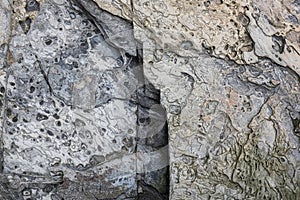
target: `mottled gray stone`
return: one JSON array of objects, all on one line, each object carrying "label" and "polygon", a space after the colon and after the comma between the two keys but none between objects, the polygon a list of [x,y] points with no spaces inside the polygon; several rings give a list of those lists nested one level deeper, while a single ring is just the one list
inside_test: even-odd
[{"label": "mottled gray stone", "polygon": [[[164,185],[168,184],[167,174],[168,156],[167,147],[160,151],[167,143],[165,112],[162,107],[158,107],[160,103],[159,92],[152,87],[144,84],[145,79],[141,70],[141,59],[136,56],[137,49],[135,44],[126,45],[114,38],[120,33],[124,39],[133,40],[132,23],[103,11],[96,6],[91,14],[75,1],[66,1],[62,4],[55,1],[46,1],[39,6],[40,11],[30,29],[24,33],[18,32],[11,38],[10,52],[15,61],[3,71],[3,92],[3,138],[4,147],[3,164],[3,176],[6,180],[1,187],[7,187],[10,193],[1,193],[6,198],[29,199],[123,199],[137,198],[140,185],[153,189],[161,199],[168,191]],[[149,156],[153,159],[160,158],[166,160],[156,168],[157,162],[144,160],[143,156]],[[156,125],[160,128],[156,133],[148,134],[151,126]],[[23,179],[15,188],[12,183],[17,178]],[[155,121],[149,124],[141,124],[145,119]],[[93,15],[97,12],[103,13],[99,19]],[[53,179],[53,174],[60,174],[60,179]],[[161,140],[157,145],[153,137]],[[144,130],[148,131],[146,136]],[[100,26],[104,26],[103,31]]]},{"label": "mottled gray stone", "polygon": [[299,51],[299,4],[292,0],[278,1],[268,0],[260,1],[244,0],[202,1],[92,0],[43,0],[14,1],[2,0],[0,11],[0,102],[1,107],[0,122],[1,131],[0,144],[0,199],[81,199],[85,200],[102,199],[192,199],[280,199],[297,200],[300,195],[299,162],[300,112]]}]

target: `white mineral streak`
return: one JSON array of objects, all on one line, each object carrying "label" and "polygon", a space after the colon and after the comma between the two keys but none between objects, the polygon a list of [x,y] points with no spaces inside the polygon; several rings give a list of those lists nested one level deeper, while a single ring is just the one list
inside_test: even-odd
[{"label": "white mineral streak", "polygon": [[[248,10],[246,13],[249,18],[250,18],[250,22],[248,26],[248,30],[251,37],[254,42],[255,46],[255,54],[258,56],[263,57],[267,57],[271,59],[275,62],[283,66],[289,67],[293,70],[298,74],[300,75],[300,55],[299,57],[300,48],[296,46],[293,46],[291,42],[287,40],[283,42],[286,44],[278,44],[279,41],[274,40],[271,36],[267,36],[264,32],[257,24],[257,23],[252,15]],[[282,52],[279,51],[278,48],[283,48]],[[268,22],[265,26],[267,25],[271,26]],[[278,46],[280,45],[284,45],[282,47]]]}]

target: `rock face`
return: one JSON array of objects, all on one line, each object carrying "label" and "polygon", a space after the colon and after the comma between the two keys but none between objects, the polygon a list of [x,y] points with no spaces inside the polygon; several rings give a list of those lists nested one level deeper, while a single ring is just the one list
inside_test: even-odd
[{"label": "rock face", "polygon": [[[160,104],[160,93],[145,78],[142,72],[141,53],[133,37],[132,23],[101,10],[95,3],[94,8],[78,2],[60,1],[45,1],[40,7],[39,13],[27,31],[16,29],[9,43],[9,51],[13,61],[3,69],[1,76],[3,145],[2,150],[4,185],[10,193],[1,193],[4,199],[133,199],[144,194],[138,194],[138,187],[143,188],[150,195],[159,199],[164,199],[168,191],[168,163],[166,117],[165,110]],[[146,160],[147,157],[151,158],[152,163]],[[122,40],[128,40],[128,44]]]},{"label": "rock face", "polygon": [[255,1],[247,0],[235,1],[223,0],[200,1],[72,0],[39,0],[15,1],[2,0],[0,12],[0,97],[1,102],[0,189],[0,199],[80,199],[84,200],[103,199],[196,199],[297,199],[300,195],[300,76],[300,50],[299,23],[300,3],[296,1]]}]

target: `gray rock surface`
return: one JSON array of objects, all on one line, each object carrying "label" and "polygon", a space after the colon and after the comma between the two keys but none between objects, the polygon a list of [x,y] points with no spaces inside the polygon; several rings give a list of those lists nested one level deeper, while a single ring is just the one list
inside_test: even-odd
[{"label": "gray rock surface", "polygon": [[300,77],[299,2],[290,0],[193,1],[101,0],[1,0],[0,5],[0,98],[1,102],[0,173],[0,199],[80,199],[84,200],[103,199],[170,199],[174,200],[223,199],[278,199],[297,200],[300,195],[300,148],[299,144],[300,130]]},{"label": "gray rock surface", "polygon": [[[116,35],[120,32],[119,40],[133,37],[131,23],[101,10],[95,3],[93,13],[78,2],[60,1],[44,1],[29,30],[17,29],[10,39],[9,49],[14,61],[3,69],[1,79],[2,104],[3,176],[6,180],[3,185],[8,192],[2,194],[3,198],[28,199],[126,199],[137,198],[139,186],[155,197],[161,199],[167,194],[168,158],[167,148],[162,149],[167,143],[165,112],[160,105],[160,94],[151,84],[147,84],[141,68],[141,60],[136,53],[138,50],[133,39],[127,44],[117,42]],[[161,158],[161,160],[150,163],[143,159],[150,156],[154,159]],[[149,132],[154,124],[160,128],[153,134]],[[100,18],[94,17],[95,13],[102,13]]]}]

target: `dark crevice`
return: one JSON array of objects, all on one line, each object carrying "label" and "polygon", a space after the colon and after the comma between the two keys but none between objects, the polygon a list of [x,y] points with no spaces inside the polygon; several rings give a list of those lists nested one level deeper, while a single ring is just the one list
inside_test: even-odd
[{"label": "dark crevice", "polygon": [[[153,106],[161,107],[163,108],[160,102],[160,91],[158,90],[145,78],[143,68],[143,53],[141,48],[142,44],[137,44],[135,56],[128,54],[125,49],[116,46],[106,33],[105,30],[105,21],[102,25],[102,21],[97,18],[97,14],[99,14],[106,11],[100,9],[95,2],[91,1],[74,0],[75,3],[90,20],[94,26],[98,28],[107,43],[114,48],[118,49],[122,56],[123,64],[123,70],[128,70],[132,72],[137,80],[138,84],[135,92],[132,97],[133,102],[137,105],[136,115],[137,117],[137,124],[136,128],[137,134],[137,141],[134,152],[137,153],[144,153],[142,149],[149,148],[154,152],[159,150],[159,149],[168,145],[168,127],[166,119],[166,110],[162,113],[158,113],[159,119],[155,119],[149,114]],[[165,166],[161,169],[154,171],[143,173],[137,173],[136,180],[137,188],[142,188],[142,192],[138,194],[138,199],[169,199],[169,166]],[[142,124],[141,121],[148,121],[143,119],[158,120],[165,119],[160,123],[163,123],[162,128],[152,135],[148,137],[139,137],[141,132],[153,128],[154,132],[157,127],[151,127],[151,124]],[[133,28],[133,22],[122,19],[126,23],[130,23]],[[110,13],[113,17],[120,18]],[[155,182],[155,180],[159,180],[159,182]]]},{"label": "dark crevice", "polygon": [[[139,86],[136,92],[137,100],[137,126],[138,140],[137,144],[136,151],[137,152],[143,151],[143,146],[150,146],[152,149],[152,151],[157,151],[161,148],[165,147],[168,143],[168,127],[166,117],[166,113],[165,108],[163,113],[157,113],[159,119],[156,119],[148,112],[153,111],[153,107],[163,107],[161,104],[160,91],[155,88],[145,77],[143,69],[142,50],[138,50],[138,66],[136,70],[138,80],[140,87]],[[137,173],[137,184],[138,188],[142,188],[142,193],[138,193],[138,199],[169,199],[169,166],[164,167],[164,168],[149,172],[141,173]],[[157,130],[156,131],[157,127],[152,127],[151,120],[157,120],[163,123],[161,130]],[[147,137],[144,138],[143,130],[144,131],[148,129],[154,132]],[[158,182],[152,181],[156,179],[160,180],[159,184]],[[148,177],[156,177],[152,179]],[[139,136],[143,135],[143,137]]]}]

